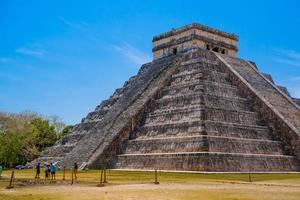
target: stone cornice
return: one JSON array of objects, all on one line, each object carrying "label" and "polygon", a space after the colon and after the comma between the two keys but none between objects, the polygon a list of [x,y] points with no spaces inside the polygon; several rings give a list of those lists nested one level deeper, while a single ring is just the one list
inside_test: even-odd
[{"label": "stone cornice", "polygon": [[165,43],[155,46],[152,50],[153,52],[158,50],[170,47],[174,45],[182,44],[182,43],[195,39],[201,40],[210,44],[213,44],[217,46],[223,47],[228,49],[232,49],[236,51],[238,50],[236,46],[228,44],[224,42],[217,41],[206,37],[195,34],[191,34],[193,35],[186,36],[175,40],[171,40],[170,42]]},{"label": "stone cornice", "polygon": [[238,41],[238,36],[235,34],[233,34],[222,31],[212,28],[211,28],[207,26],[196,23],[192,23],[192,24],[176,29],[173,30],[153,37],[152,43],[153,42],[178,34],[179,34],[188,30],[194,29],[198,29],[201,30],[215,34]]}]

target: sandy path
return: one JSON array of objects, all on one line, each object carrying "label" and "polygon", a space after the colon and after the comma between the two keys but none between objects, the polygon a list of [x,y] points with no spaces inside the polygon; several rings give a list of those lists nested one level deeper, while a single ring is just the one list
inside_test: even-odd
[{"label": "sandy path", "polygon": [[83,200],[94,199],[127,199],[125,200],[146,199],[226,199],[300,199],[300,186],[290,186],[267,185],[247,184],[215,183],[202,183],[200,184],[162,184],[158,185],[150,184],[139,184],[117,185],[111,185],[104,187],[100,187],[76,185],[64,185],[34,186],[25,187],[11,190],[0,189],[0,198],[2,194],[4,199],[79,199]]}]

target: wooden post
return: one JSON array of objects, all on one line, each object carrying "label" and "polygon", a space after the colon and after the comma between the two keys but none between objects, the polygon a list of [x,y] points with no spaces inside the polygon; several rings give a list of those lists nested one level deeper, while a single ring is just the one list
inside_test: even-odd
[{"label": "wooden post", "polygon": [[9,185],[5,188],[9,189],[12,189],[13,187],[14,171],[13,169],[11,176]]},{"label": "wooden post", "polygon": [[62,180],[65,180],[65,165],[63,168],[63,176]]},{"label": "wooden post", "polygon": [[104,187],[103,178],[103,170],[101,170],[100,181],[100,183],[96,186],[100,187]]},{"label": "wooden post", "polygon": [[107,183],[106,174],[106,169],[104,167],[104,179],[103,183]]},{"label": "wooden post", "polygon": [[249,170],[248,177],[248,182],[252,182],[251,173]]},{"label": "wooden post", "polygon": [[74,169],[72,167],[72,174],[71,181],[71,185],[73,185],[74,181]]},{"label": "wooden post", "polygon": [[157,169],[155,169],[155,180],[154,184],[159,184],[157,174]]}]

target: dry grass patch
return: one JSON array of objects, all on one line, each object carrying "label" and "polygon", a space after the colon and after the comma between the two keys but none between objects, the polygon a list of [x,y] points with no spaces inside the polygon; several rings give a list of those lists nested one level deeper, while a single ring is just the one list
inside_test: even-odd
[{"label": "dry grass patch", "polygon": [[62,175],[59,171],[57,175],[58,183],[37,184],[33,185],[29,184],[34,176],[34,170],[23,170],[14,172],[16,175],[15,188],[11,190],[4,189],[8,182],[10,171],[4,171],[4,178],[0,180],[0,199],[9,200],[13,199],[38,200],[83,199],[112,199],[110,200],[121,199],[176,199],[205,199],[209,200],[226,199],[234,199],[238,200],[253,199],[293,199],[298,200],[300,196],[300,174],[251,174],[253,183],[248,183],[248,174],[201,174],[179,173],[172,173],[160,172],[159,176],[160,185],[153,185],[154,177],[154,172],[107,170],[107,176],[109,183],[104,187],[100,188],[95,186],[99,183],[100,174],[99,170],[91,170],[80,172],[78,175],[79,179],[74,185],[70,185],[70,170],[66,175],[67,180],[65,182],[61,181]]}]

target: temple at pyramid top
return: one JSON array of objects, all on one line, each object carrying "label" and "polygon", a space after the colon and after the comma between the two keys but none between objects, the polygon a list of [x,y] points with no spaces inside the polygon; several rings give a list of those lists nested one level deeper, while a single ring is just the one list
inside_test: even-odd
[{"label": "temple at pyramid top", "polygon": [[211,50],[219,53],[228,55],[232,57],[237,57],[238,47],[237,49],[238,35],[229,33],[212,28],[197,23],[193,23],[189,25],[187,25],[177,29],[173,29],[170,31],[153,37],[153,48],[152,50],[153,54],[153,58],[156,59],[183,51],[196,47],[208,50]]}]

